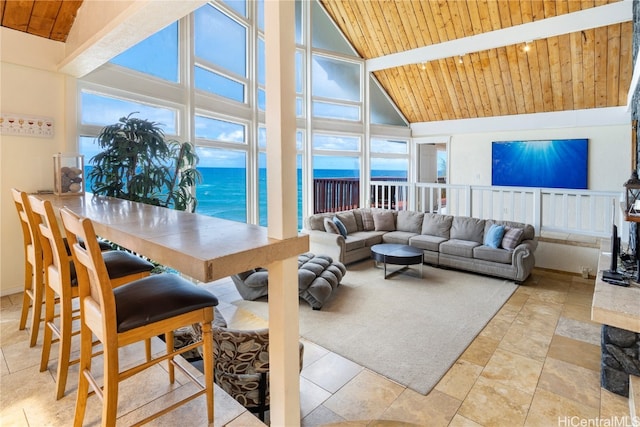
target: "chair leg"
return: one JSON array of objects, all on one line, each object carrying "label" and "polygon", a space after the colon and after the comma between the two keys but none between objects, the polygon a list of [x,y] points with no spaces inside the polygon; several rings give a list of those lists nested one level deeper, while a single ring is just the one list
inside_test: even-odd
[{"label": "chair leg", "polygon": [[23,299],[20,322],[19,326],[19,330],[23,330],[26,328],[26,324],[28,316],[28,311],[32,304],[32,300],[33,268],[29,262],[25,262],[25,279],[23,295]]},{"label": "chair leg", "polygon": [[[173,353],[175,351],[174,344],[174,336],[173,331],[168,331],[170,332],[164,333],[165,337],[166,349],[167,354]],[[175,368],[173,362],[174,358],[173,357],[167,360],[168,364],[168,370],[170,383],[173,384],[175,381]]]},{"label": "chair leg", "polygon": [[[73,316],[72,301],[68,298],[61,298],[60,305],[60,325],[59,348],[59,354],[57,372],[57,393],[56,398],[60,399],[64,396],[67,380],[71,354],[72,328]],[[93,352],[93,348],[91,348],[91,353]]]},{"label": "chair leg", "polygon": [[33,280],[33,298],[32,313],[30,337],[30,347],[36,346],[42,313],[42,307],[44,299],[43,296],[44,290],[43,275],[43,271],[34,271]]},{"label": "chair leg", "polygon": [[204,373],[204,378],[206,390],[206,396],[208,420],[210,424],[214,421],[214,362],[213,340],[212,327],[210,322],[203,322],[202,327],[203,355]]},{"label": "chair leg", "polygon": [[53,289],[47,286],[45,290],[45,304],[44,327],[43,345],[41,355],[40,372],[46,371],[48,367],[48,363],[50,359],[50,352],[53,339],[54,318],[55,312],[55,293]]},{"label": "chair leg", "polygon": [[[119,373],[119,361],[117,341],[110,344],[112,345],[103,342],[104,369],[103,378],[103,390],[102,427],[108,427],[115,426],[117,417],[118,399]],[[104,338],[109,340],[109,336]],[[116,341],[118,339],[114,337]]]},{"label": "chair leg", "polygon": [[92,349],[92,332],[86,325],[82,324],[81,327],[81,343],[79,369],[79,377],[74,418],[74,427],[82,427],[85,413],[89,390],[89,381],[86,375],[90,375],[91,371]]}]

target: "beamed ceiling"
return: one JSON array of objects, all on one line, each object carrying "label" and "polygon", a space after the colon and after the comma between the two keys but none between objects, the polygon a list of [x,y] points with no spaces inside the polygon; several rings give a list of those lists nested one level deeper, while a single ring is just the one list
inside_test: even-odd
[{"label": "beamed ceiling", "polygon": [[[625,106],[632,76],[632,22],[624,22],[531,40],[526,51],[523,42],[480,50],[409,63],[400,61],[399,65],[374,67],[373,74],[410,123],[610,107]],[[433,47],[456,40],[480,35],[608,4],[616,1],[518,0],[458,0],[454,1],[416,0],[389,1],[319,0],[359,54],[367,60],[375,60],[414,49]],[[58,41],[65,41],[82,1],[40,0],[30,1],[0,0],[0,17],[2,26]]]}]

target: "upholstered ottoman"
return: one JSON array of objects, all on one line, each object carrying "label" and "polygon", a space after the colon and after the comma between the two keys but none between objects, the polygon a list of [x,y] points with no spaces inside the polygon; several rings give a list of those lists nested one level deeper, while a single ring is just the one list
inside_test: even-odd
[{"label": "upholstered ottoman", "polygon": [[[342,263],[335,261],[329,256],[306,253],[298,256],[298,287],[300,297],[309,303],[313,309],[319,310],[339,285],[341,280],[346,273],[346,268]],[[254,300],[268,294],[268,271],[262,267],[235,275],[231,277],[240,295],[246,300]]]}]

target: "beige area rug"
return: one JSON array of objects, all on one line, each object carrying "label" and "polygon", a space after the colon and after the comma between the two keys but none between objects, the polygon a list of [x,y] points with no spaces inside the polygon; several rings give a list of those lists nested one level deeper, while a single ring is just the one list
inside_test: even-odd
[{"label": "beige area rug", "polygon": [[[467,273],[423,266],[423,279],[419,278],[419,266],[414,266],[405,273],[397,273],[384,281],[382,269],[374,268],[373,261],[368,260],[349,266],[341,285],[320,311],[314,311],[304,301],[300,302],[300,335],[309,340],[424,395],[430,391],[517,288],[514,282]],[[266,319],[268,315],[268,303],[266,299],[255,301],[237,300],[236,305]]]}]

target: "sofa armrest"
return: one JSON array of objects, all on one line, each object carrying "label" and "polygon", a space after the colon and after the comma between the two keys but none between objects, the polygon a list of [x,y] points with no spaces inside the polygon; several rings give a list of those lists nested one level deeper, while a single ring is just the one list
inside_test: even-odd
[{"label": "sofa armrest", "polygon": [[310,252],[311,252],[317,255],[327,255],[340,262],[344,263],[344,256],[346,249],[345,239],[342,235],[330,233],[324,231],[314,230],[303,230],[302,232],[309,235]]},{"label": "sofa armrest", "polygon": [[516,276],[514,280],[517,282],[522,282],[529,276],[535,264],[535,260],[534,253],[537,247],[537,239],[530,239],[532,240],[527,240],[521,243],[515,248],[513,253],[512,264],[516,269]]}]

